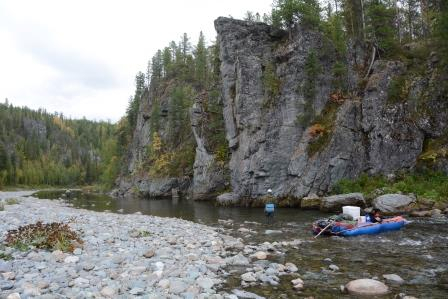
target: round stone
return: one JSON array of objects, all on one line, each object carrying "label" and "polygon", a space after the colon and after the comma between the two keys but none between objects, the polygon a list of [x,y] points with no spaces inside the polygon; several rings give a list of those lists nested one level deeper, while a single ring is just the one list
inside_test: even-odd
[{"label": "round stone", "polygon": [[252,272],[248,272],[246,273],[245,273],[241,275],[241,279],[246,282],[253,282],[257,281],[255,274]]},{"label": "round stone", "polygon": [[155,255],[155,251],[152,249],[150,249],[144,253],[143,256],[146,258],[151,258]]},{"label": "round stone", "polygon": [[379,281],[371,279],[358,279],[349,282],[345,287],[348,292],[353,295],[364,296],[372,296],[383,295],[387,294],[389,290],[387,286],[383,283]]},{"label": "round stone", "polygon": [[77,263],[79,261],[79,257],[75,256],[67,256],[64,260],[65,263]]},{"label": "round stone", "polygon": [[102,296],[106,297],[111,298],[115,296],[115,289],[109,286],[105,286],[107,287],[102,288],[101,293]]},{"label": "round stone", "polygon": [[254,256],[259,260],[263,260],[267,259],[267,255],[266,253],[262,251],[259,251],[254,254]]},{"label": "round stone", "polygon": [[382,276],[384,277],[382,278],[386,279],[387,282],[389,282],[393,284],[403,284],[405,282],[399,275],[395,274],[386,274]]},{"label": "round stone", "polygon": [[288,272],[297,272],[298,270],[297,266],[295,264],[291,263],[286,263],[285,266],[285,270]]},{"label": "round stone", "polygon": [[196,281],[197,285],[203,289],[211,289],[213,287],[214,283],[212,279],[208,278],[198,278]]},{"label": "round stone", "polygon": [[19,293],[13,293],[9,294],[6,298],[7,299],[21,299],[21,297]]}]

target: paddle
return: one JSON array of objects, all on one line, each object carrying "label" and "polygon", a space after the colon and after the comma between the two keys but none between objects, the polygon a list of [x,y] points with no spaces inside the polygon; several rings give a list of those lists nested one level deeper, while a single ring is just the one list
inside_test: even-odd
[{"label": "paddle", "polygon": [[315,236],[313,237],[316,238],[320,235],[335,222],[333,221],[332,221],[324,228]]}]

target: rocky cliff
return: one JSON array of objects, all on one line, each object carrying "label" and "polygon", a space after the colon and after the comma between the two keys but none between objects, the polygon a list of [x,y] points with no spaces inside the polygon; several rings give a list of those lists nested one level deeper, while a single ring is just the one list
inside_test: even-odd
[{"label": "rocky cliff", "polygon": [[[291,196],[300,198],[311,193],[324,194],[341,178],[354,178],[364,172],[371,174],[389,174],[399,170],[414,169],[428,139],[446,137],[448,104],[445,93],[438,88],[438,83],[447,79],[434,69],[438,58],[431,57],[423,74],[404,77],[410,71],[403,62],[376,59],[370,74],[362,81],[368,60],[359,49],[352,48],[347,55],[346,63],[350,68],[342,79],[348,83],[346,94],[339,97],[333,70],[336,62],[334,50],[321,34],[296,28],[289,40],[268,26],[220,18],[215,23],[221,48],[221,66],[225,125],[231,153],[230,163],[232,190],[242,197],[258,197],[265,194],[268,188],[272,188],[276,196]],[[316,92],[310,96],[303,87],[307,79],[307,58],[316,54],[319,72],[312,82]],[[267,99],[267,87],[264,80],[268,65],[272,65],[279,84],[278,93],[271,99]],[[399,79],[406,82],[399,86],[390,86]],[[399,93],[398,98],[392,98],[391,92]],[[304,118],[312,120],[308,123],[302,123]]]},{"label": "rocky cliff", "polygon": [[[357,45],[351,45],[344,58],[337,54],[331,42],[320,33],[295,27],[290,35],[265,24],[242,21],[220,17],[215,22],[220,50],[221,97],[226,137],[230,154],[228,165],[230,175],[216,168],[216,155],[206,149],[203,131],[207,123],[202,97],[192,99],[190,113],[190,127],[195,143],[194,171],[187,178],[163,178],[163,190],[167,191],[180,185],[196,199],[208,198],[228,188],[225,181],[229,181],[233,196],[241,198],[257,198],[266,194],[267,189],[272,188],[276,197],[299,199],[313,193],[320,195],[327,193],[342,178],[354,179],[362,173],[387,175],[402,170],[412,170],[421,165],[448,171],[446,160],[448,107],[446,84],[438,84],[448,79],[446,73],[440,70],[436,53],[424,58],[411,58],[404,61],[383,60],[378,56],[370,68],[370,52]],[[143,149],[150,144],[151,101],[149,97],[141,106],[127,170],[132,173]],[[128,191],[133,185],[144,191],[161,181],[133,175],[120,179],[120,186]]]}]

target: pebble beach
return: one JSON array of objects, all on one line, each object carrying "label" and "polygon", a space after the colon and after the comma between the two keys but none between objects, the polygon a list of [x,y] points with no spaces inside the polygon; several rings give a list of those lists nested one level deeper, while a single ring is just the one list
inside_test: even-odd
[{"label": "pebble beach", "polygon": [[216,291],[228,273],[223,269],[233,258],[232,249],[243,248],[243,244],[238,239],[218,233],[215,228],[174,218],[163,218],[136,214],[125,215],[76,209],[69,207],[58,201],[42,200],[23,196],[29,194],[25,193],[2,193],[3,198],[13,195],[19,200],[17,204],[5,205],[4,211],[0,211],[0,231],[3,240],[8,230],[39,221],[46,222],[69,222],[72,229],[79,233],[84,243],[68,254],[61,251],[31,250],[23,252],[7,247],[3,250],[14,258],[9,261],[0,260],[0,298],[131,298],[135,297],[150,298],[234,298],[235,296]]}]

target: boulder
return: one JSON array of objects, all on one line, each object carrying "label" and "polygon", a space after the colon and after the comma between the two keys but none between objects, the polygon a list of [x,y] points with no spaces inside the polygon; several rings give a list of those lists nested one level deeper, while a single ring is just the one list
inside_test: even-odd
[{"label": "boulder", "polygon": [[352,295],[359,296],[373,296],[384,295],[388,293],[389,291],[388,287],[383,283],[379,281],[371,279],[359,279],[348,282],[344,288]]},{"label": "boulder", "polygon": [[387,274],[383,275],[383,278],[386,279],[387,282],[394,284],[396,284],[400,285],[404,283],[405,282],[399,275],[395,274]]},{"label": "boulder", "polygon": [[228,206],[235,205],[239,203],[239,198],[237,194],[231,193],[224,193],[218,196],[217,195],[216,201],[217,205],[222,206]]},{"label": "boulder", "polygon": [[416,202],[415,198],[406,195],[398,194],[385,194],[374,199],[373,203],[373,207],[379,209],[382,213],[389,214],[401,213],[408,212]]},{"label": "boulder", "polygon": [[300,205],[301,209],[319,209],[321,203],[321,199],[315,194],[311,194],[306,197],[302,198]]},{"label": "boulder", "polygon": [[320,209],[327,212],[341,212],[343,206],[357,206],[364,207],[366,206],[366,202],[362,193],[350,193],[348,194],[342,194],[326,197],[321,200]]}]

